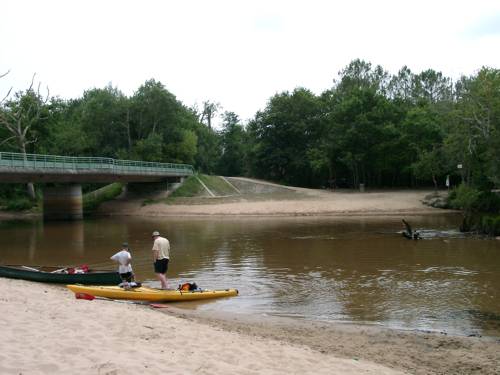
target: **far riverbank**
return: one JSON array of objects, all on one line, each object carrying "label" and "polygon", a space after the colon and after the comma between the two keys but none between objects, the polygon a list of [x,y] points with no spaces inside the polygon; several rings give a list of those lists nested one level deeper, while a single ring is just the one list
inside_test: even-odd
[{"label": "far riverbank", "polygon": [[136,198],[118,199],[104,203],[98,208],[97,215],[147,216],[294,216],[371,216],[378,215],[385,216],[390,215],[409,216],[416,215],[439,214],[449,211],[428,206],[423,203],[429,195],[435,194],[434,190],[382,190],[362,192],[354,191],[334,191],[287,187],[286,191],[282,190],[263,194],[245,194],[222,197],[205,197],[183,198],[169,201],[159,200],[146,204],[144,198]]}]

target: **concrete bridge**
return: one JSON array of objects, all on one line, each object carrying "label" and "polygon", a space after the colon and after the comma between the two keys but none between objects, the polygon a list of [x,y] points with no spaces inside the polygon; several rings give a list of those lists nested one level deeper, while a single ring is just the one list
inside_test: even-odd
[{"label": "concrete bridge", "polygon": [[74,157],[0,152],[0,183],[26,183],[30,182],[47,183],[57,183],[62,185],[55,187],[44,187],[44,218],[49,219],[78,219],[82,217],[82,204],[81,183],[141,182],[152,182],[173,181],[180,182],[184,178],[194,174],[194,168],[189,164],[161,163],[125,160],[117,160],[109,158],[93,157]]}]

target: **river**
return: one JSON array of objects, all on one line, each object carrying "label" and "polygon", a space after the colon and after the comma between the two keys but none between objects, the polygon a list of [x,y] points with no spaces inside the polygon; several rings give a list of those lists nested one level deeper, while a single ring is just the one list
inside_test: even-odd
[{"label": "river", "polygon": [[212,289],[234,287],[241,291],[238,297],[205,302],[181,303],[180,308],[282,316],[301,319],[372,324],[402,329],[433,331],[464,335],[500,336],[500,240],[464,236],[454,230],[461,220],[457,214],[442,214],[406,218],[413,227],[421,230],[425,238],[417,241],[407,239],[397,233],[403,229],[400,217],[292,218],[99,218],[76,222],[0,221],[0,264],[63,265],[88,264],[98,268],[115,268],[109,258],[125,240],[130,244],[136,278],[157,287],[151,264],[151,231],[158,230],[171,241],[171,262],[168,274],[170,286],[175,287],[182,282],[193,281],[203,288]]}]

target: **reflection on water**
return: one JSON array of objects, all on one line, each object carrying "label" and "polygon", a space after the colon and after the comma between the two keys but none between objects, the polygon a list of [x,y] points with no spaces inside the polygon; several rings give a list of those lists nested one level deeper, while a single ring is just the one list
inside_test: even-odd
[{"label": "reflection on water", "polygon": [[436,330],[462,334],[476,334],[500,336],[500,240],[469,238],[458,235],[454,230],[458,225],[460,218],[452,215],[411,218],[412,227],[428,233],[440,233],[419,241],[407,240],[397,233],[401,230],[401,218],[348,218],[344,219],[322,218],[254,218],[217,220],[209,219],[99,219],[73,223],[13,222],[0,222],[0,262],[32,264],[90,264],[104,268],[115,267],[108,259],[125,240],[131,245],[134,269],[139,279],[156,285],[151,263],[151,232],[158,229],[168,237],[172,245],[172,258],[168,275],[173,286],[185,281],[194,281],[203,288],[237,287],[240,291],[240,297],[206,302],[186,303],[178,305],[188,308],[269,314],[330,321],[361,322],[410,329]]}]

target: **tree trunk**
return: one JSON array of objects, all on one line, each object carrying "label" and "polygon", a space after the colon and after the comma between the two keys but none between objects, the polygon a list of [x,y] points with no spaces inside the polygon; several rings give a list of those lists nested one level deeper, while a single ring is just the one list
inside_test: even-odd
[{"label": "tree trunk", "polygon": [[132,149],[132,145],[130,129],[130,113],[129,109],[127,109],[126,128],[127,132],[128,146],[129,157],[130,157],[130,153]]},{"label": "tree trunk", "polygon": [[36,199],[36,197],[34,185],[32,182],[29,182],[27,185],[27,191],[29,198],[33,201],[37,200]]},{"label": "tree trunk", "polygon": [[[33,202],[36,198],[36,197],[34,185],[31,181],[27,185],[27,192],[29,197]],[[23,155],[24,160],[27,161],[26,150],[26,145],[23,139],[19,140],[19,145],[21,152]]]},{"label": "tree trunk", "polygon": [[432,177],[434,185],[435,190],[437,193],[438,189],[438,185],[436,177],[435,173],[434,175],[433,173]]}]

